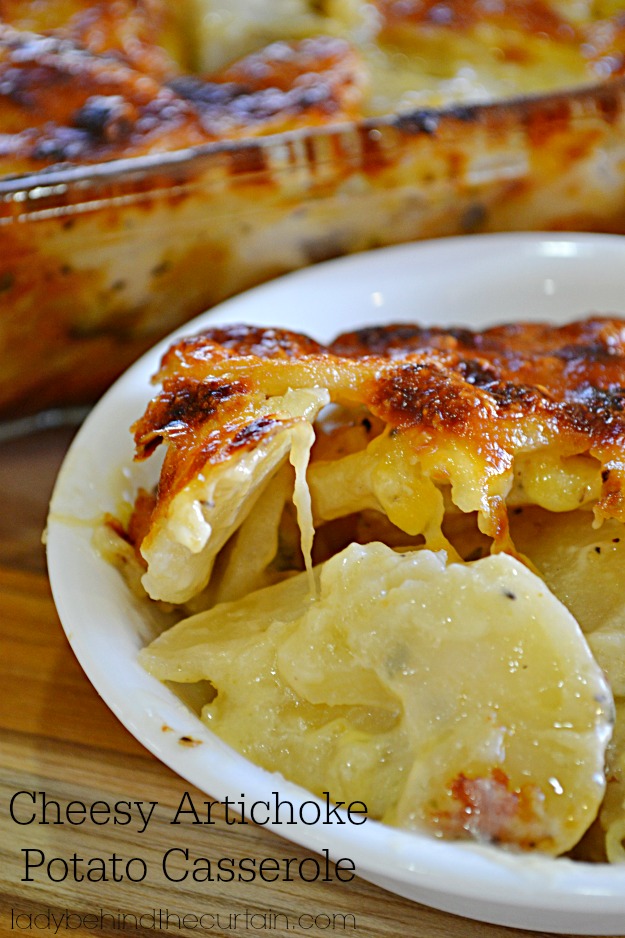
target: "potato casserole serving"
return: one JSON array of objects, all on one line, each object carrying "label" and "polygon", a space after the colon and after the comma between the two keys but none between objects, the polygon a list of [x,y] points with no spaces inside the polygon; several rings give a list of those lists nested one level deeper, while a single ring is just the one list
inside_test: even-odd
[{"label": "potato casserole serving", "polygon": [[615,317],[597,316],[562,326],[520,322],[478,330],[400,325],[362,328],[322,345],[302,333],[250,326],[221,326],[176,341],[164,355],[156,379],[161,388],[133,427],[138,460],[164,455],[157,487],[136,492],[131,511],[98,527],[98,549],[122,568],[138,597],[163,609],[167,627],[139,654],[145,669],[186,696],[216,734],[257,764],[337,801],[365,801],[371,817],[411,830],[599,862],[625,861],[625,624],[620,576],[625,554],[625,323]]}]

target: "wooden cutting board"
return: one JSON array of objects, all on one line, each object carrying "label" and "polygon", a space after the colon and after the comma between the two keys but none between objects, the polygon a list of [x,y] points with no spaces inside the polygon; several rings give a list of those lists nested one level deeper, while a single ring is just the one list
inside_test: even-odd
[{"label": "wooden cutting board", "polygon": [[[55,934],[78,936],[154,935],[160,918],[161,931],[172,934],[239,935],[267,932],[277,936],[339,934],[377,938],[405,935],[453,938],[518,938],[537,934],[482,924],[426,908],[395,896],[363,881],[249,883],[168,881],[162,873],[162,856],[172,848],[188,849],[190,858],[278,858],[286,856],[301,860],[311,855],[262,827],[227,825],[222,812],[213,827],[173,826],[169,822],[186,791],[197,805],[206,797],[171,772],[134,740],[94,691],[73,656],[58,622],[46,575],[40,537],[52,481],[70,436],[66,431],[0,444],[0,489],[3,493],[0,525],[0,936]],[[137,833],[141,824],[113,826],[84,819],[84,823],[56,824],[55,801],[63,816],[71,802],[75,822],[81,820],[81,806],[127,802],[158,802],[144,833]],[[106,864],[107,875],[124,875],[122,881],[78,881],[70,860],[75,853],[77,877],[84,873],[88,858],[121,858]],[[148,874],[141,883],[125,878],[125,863],[133,857],[145,862]],[[32,815],[41,820],[43,796],[48,800],[47,824],[25,823]],[[173,875],[182,877],[187,863],[172,864]],[[25,792],[14,800],[14,821],[7,811],[16,792]],[[127,869],[135,879],[141,874],[138,862]]]}]

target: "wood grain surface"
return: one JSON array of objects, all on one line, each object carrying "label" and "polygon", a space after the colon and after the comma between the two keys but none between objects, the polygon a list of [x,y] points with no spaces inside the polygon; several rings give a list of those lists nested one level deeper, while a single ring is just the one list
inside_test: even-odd
[{"label": "wood grain surface", "polygon": [[[70,436],[67,432],[46,433],[0,445],[0,482],[4,505],[0,517],[0,788],[0,935],[55,935],[55,921],[62,923],[56,934],[80,936],[154,935],[153,915],[161,915],[161,931],[173,935],[198,934],[193,916],[205,915],[202,934],[247,936],[260,932],[279,936],[337,934],[378,938],[405,935],[439,938],[511,938],[538,934],[487,925],[439,912],[396,897],[357,878],[351,882],[203,883],[169,883],[160,872],[161,857],[168,848],[184,845],[194,857],[307,857],[307,851],[287,843],[267,829],[249,825],[227,826],[222,814],[213,828],[185,826],[183,833],[173,834],[170,819],[186,790],[199,804],[205,798],[154,758],[124,728],[88,683],[66,642],[50,595],[40,538],[53,479]],[[9,801],[17,791],[43,792],[64,809],[71,802],[158,801],[153,819],[142,834],[129,826],[15,824],[8,812]],[[142,883],[76,881],[72,875],[57,883],[33,871],[32,882],[25,882],[25,850],[39,851],[47,857],[143,857],[151,873]],[[61,865],[56,863],[51,871],[61,879]],[[187,914],[187,929],[177,924]]]}]

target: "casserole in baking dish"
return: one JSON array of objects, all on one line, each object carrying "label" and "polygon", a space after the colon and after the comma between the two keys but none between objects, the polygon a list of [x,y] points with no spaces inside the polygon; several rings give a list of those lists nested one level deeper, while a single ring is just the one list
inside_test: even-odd
[{"label": "casserole in baking dish", "polygon": [[623,4],[467,0],[445,3],[411,0],[221,4],[191,0],[169,5],[159,0],[41,3],[5,0],[0,5],[0,294],[0,407],[4,414],[94,398],[131,359],[178,323],[249,285],[321,259],[399,241],[467,232],[536,228],[622,231],[625,227],[623,50],[625,39]]}]

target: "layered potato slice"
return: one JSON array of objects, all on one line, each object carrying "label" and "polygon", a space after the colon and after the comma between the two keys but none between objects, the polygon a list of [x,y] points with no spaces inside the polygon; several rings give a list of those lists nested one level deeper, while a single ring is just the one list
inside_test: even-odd
[{"label": "layered potato slice", "polygon": [[165,354],[156,380],[163,386],[134,428],[139,460],[166,444],[159,485],[141,525],[130,525],[150,597],[180,606],[181,622],[142,653],[143,663],[161,679],[180,682],[210,682],[202,716],[216,732],[258,763],[338,799],[365,800],[373,817],[446,836],[469,837],[557,854],[573,849],[590,827],[600,831],[600,858],[620,859],[616,822],[625,815],[620,727],[610,744],[614,696],[625,695],[625,632],[618,586],[622,549],[625,418],[625,331],[621,320],[597,317],[564,327],[519,323],[478,332],[401,325],[359,330],[324,346],[295,332],[240,326],[216,328],[178,342]]},{"label": "layered potato slice", "polygon": [[603,755],[611,731],[612,707],[609,689],[572,616],[525,566],[505,555],[486,558],[471,565],[447,564],[445,554],[422,550],[402,554],[377,543],[351,546],[321,566],[317,600],[311,601],[305,574],[185,620],[154,641],[140,656],[144,665],[160,679],[192,682],[208,679],[218,691],[202,714],[213,731],[257,763],[320,793],[328,790],[335,800],[364,800],[372,816],[400,825],[460,837],[473,837],[558,854],[575,845],[596,815],[604,792]]},{"label": "layered potato slice", "polygon": [[[311,424],[316,414],[327,401],[327,392],[317,389],[289,391],[283,396],[273,396],[251,408],[246,400],[240,412],[237,390],[231,389],[235,399],[227,429],[210,420],[196,441],[202,459],[206,459],[206,468],[199,464],[194,445],[187,484],[173,498],[167,515],[153,523],[141,551],[149,566],[143,583],[151,597],[181,604],[197,595],[208,583],[218,552],[250,513],[258,497],[275,471],[290,455],[296,467],[305,470],[309,451],[314,439]],[[310,526],[310,510],[306,490],[298,504],[303,515],[302,524]],[[169,424],[169,431],[175,433],[175,425]]]}]

